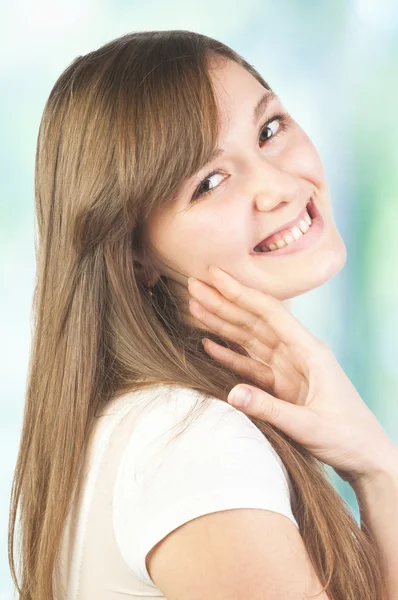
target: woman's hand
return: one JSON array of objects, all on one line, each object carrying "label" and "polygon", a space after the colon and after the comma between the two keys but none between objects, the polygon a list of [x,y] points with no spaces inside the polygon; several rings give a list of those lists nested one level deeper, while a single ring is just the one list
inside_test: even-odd
[{"label": "woman's hand", "polygon": [[247,407],[240,406],[246,413],[273,424],[310,451],[317,458],[333,467],[343,479],[352,483],[359,479],[370,480],[398,453],[398,449],[388,437],[381,425],[362,399],[327,345],[313,335],[274,297],[244,285],[222,270],[212,267],[211,272],[214,288],[195,279],[189,283],[189,292],[197,302],[190,303],[190,313],[208,328],[224,338],[241,345],[252,357],[246,357],[206,339],[204,345],[206,352],[216,360],[240,374],[251,377],[272,394],[246,384],[232,389],[227,400],[235,405],[232,400],[235,391],[244,387],[252,392],[251,400]]}]

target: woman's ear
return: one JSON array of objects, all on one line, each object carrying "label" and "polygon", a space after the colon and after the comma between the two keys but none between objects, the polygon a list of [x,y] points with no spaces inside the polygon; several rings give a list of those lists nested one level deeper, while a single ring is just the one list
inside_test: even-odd
[{"label": "woman's ear", "polygon": [[134,265],[134,269],[136,276],[137,280],[139,280],[145,287],[150,288],[154,286],[158,280],[159,276],[151,266],[146,265],[137,258],[133,261]]},{"label": "woman's ear", "polygon": [[145,245],[143,247],[142,243],[135,245],[133,252],[134,259],[133,262],[137,279],[146,287],[150,288],[155,285],[159,278],[159,274],[154,267],[153,258]]},{"label": "woman's ear", "polygon": [[153,285],[148,268],[143,265],[138,261],[134,259],[134,270],[138,281],[147,287],[152,287]]}]

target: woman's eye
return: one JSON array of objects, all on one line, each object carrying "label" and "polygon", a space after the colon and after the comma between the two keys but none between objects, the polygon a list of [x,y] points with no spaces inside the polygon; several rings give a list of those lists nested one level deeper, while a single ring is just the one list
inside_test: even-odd
[{"label": "woman's eye", "polygon": [[[276,127],[276,131],[274,132],[272,136],[267,137],[265,141],[267,141],[271,137],[275,137],[276,134],[280,126],[278,119],[274,119],[271,123],[278,123],[278,126]],[[262,132],[267,130],[271,130],[271,128],[269,124],[265,124],[260,131],[260,137],[262,133]]]},{"label": "woman's eye", "polygon": [[205,184],[206,185],[209,180],[213,177],[219,175],[217,176],[221,177],[221,173],[219,171],[215,171],[211,173],[204,179],[195,192],[193,198],[192,196],[192,200],[197,199],[197,198],[208,194],[212,192],[217,186],[211,188],[207,190],[201,191],[201,190]]},{"label": "woman's eye", "polygon": [[[270,140],[272,141],[283,131],[288,127],[288,122],[290,118],[288,113],[273,115],[260,129],[259,140],[263,131],[270,130],[272,135],[268,135],[262,142],[263,145]],[[211,178],[217,175],[222,175],[222,172],[218,170],[214,170],[205,177],[195,191],[190,201],[192,201],[211,193],[221,184],[214,186],[209,189],[202,190],[202,186],[205,186]],[[269,127],[273,123],[278,123],[277,126]]]}]

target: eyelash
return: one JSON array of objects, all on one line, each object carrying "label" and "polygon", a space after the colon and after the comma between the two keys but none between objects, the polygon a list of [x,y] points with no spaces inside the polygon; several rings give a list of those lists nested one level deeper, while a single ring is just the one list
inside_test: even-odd
[{"label": "eyelash", "polygon": [[[279,122],[279,126],[278,131],[264,142],[264,144],[270,140],[274,140],[278,135],[287,129],[290,118],[287,113],[280,113],[274,115],[264,123],[261,127],[259,131],[259,137],[264,128],[277,119]],[[210,194],[220,186],[219,185],[205,192],[199,193],[201,186],[211,177],[216,174],[223,174],[220,170],[216,169],[211,172],[203,179],[194,192],[190,202],[192,202],[209,194]]]}]

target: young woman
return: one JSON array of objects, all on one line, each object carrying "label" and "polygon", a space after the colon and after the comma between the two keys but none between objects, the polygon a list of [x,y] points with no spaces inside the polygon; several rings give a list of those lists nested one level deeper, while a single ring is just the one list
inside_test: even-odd
[{"label": "young woman", "polygon": [[[128,34],[74,60],[57,80],[45,107],[38,137],[35,181],[38,236],[34,333],[23,427],[14,483],[10,522],[10,566],[22,598],[29,600],[115,600],[124,596],[189,600],[218,598],[283,600],[313,596],[333,600],[380,600],[397,598],[397,576],[392,563],[397,550],[397,449],[340,368],[329,348],[301,325],[288,310],[289,299],[323,284],[341,270],[347,257],[344,243],[336,228],[322,165],[315,147],[260,74],[236,52],[214,39],[188,31],[149,31]],[[361,528],[326,476],[325,462],[354,487],[361,505]],[[247,387],[254,393],[246,414],[228,403],[233,391]],[[18,585],[13,548],[17,509],[21,511],[20,581]]]}]

